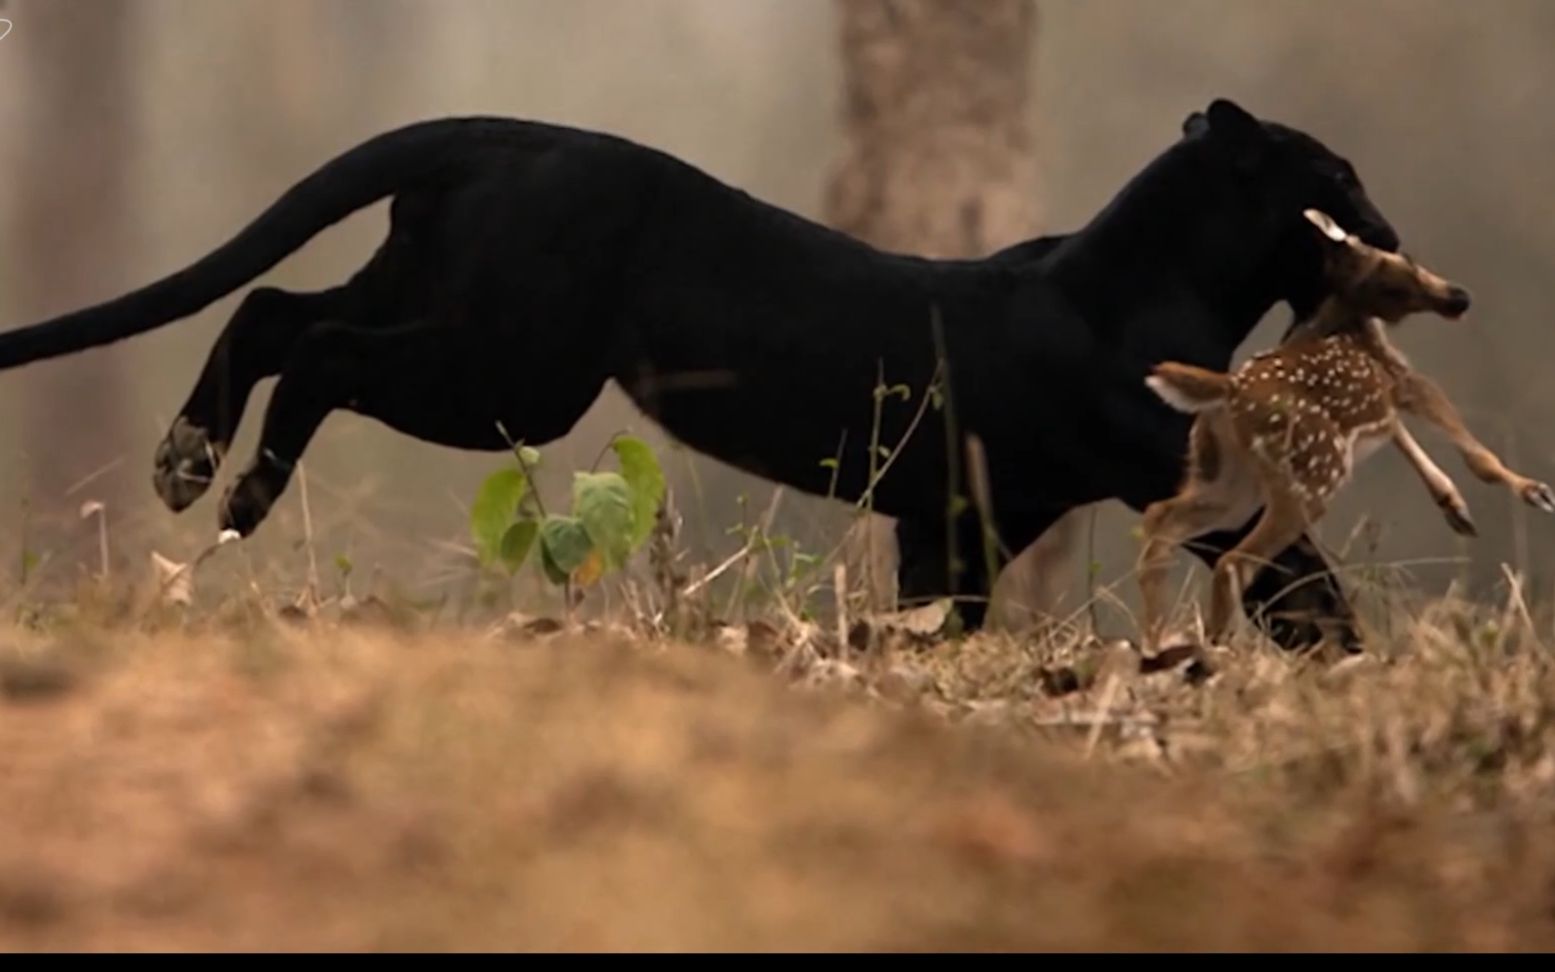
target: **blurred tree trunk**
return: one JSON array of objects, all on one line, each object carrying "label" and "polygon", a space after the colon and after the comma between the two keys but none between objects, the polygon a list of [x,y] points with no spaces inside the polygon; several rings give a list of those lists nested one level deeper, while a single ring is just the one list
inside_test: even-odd
[{"label": "blurred tree trunk", "polygon": [[[28,86],[24,147],[18,151],[16,216],[10,250],[19,267],[13,276],[17,305],[30,320],[68,311],[115,295],[129,240],[128,168],[131,163],[134,111],[132,48],[133,5],[128,2],[55,2],[11,4],[17,26],[6,52],[24,59]],[[95,351],[41,368],[29,388],[34,407],[26,422],[33,495],[46,504],[59,500],[71,485],[121,458],[129,441],[124,414],[126,381],[113,351]],[[89,497],[110,503],[111,510],[129,494],[125,463],[92,482]]]},{"label": "blurred tree trunk", "polygon": [[[838,0],[845,90],[844,106],[848,146],[827,193],[826,218],[832,225],[883,248],[943,258],[976,257],[1039,234],[1038,174],[1031,108],[1031,80],[1037,36],[1035,0]],[[1028,607],[1045,608],[1075,533],[1071,517],[1059,523],[1006,573],[1026,588],[1017,599]],[[869,540],[876,598],[892,574],[881,552],[890,548],[887,522],[875,522]]]}]

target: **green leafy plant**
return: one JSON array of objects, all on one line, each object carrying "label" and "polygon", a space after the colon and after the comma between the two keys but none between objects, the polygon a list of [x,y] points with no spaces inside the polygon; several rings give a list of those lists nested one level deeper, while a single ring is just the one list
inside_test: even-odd
[{"label": "green leafy plant", "polygon": [[470,529],[482,566],[515,574],[537,546],[540,570],[552,584],[590,586],[609,573],[621,570],[649,537],[665,495],[665,478],[654,451],[639,438],[616,435],[605,452],[614,452],[619,471],[576,471],[572,484],[570,512],[548,513],[533,483],[533,472],[541,462],[539,452],[521,444],[513,449],[518,466],[494,471],[482,484],[470,511]]}]

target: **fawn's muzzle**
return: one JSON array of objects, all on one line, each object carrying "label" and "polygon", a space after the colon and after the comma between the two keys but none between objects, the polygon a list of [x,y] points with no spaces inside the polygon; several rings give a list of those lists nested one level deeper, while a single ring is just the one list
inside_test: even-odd
[{"label": "fawn's muzzle", "polygon": [[1472,302],[1470,292],[1460,286],[1452,286],[1442,304],[1442,313],[1451,318],[1456,318],[1460,317],[1469,310]]}]

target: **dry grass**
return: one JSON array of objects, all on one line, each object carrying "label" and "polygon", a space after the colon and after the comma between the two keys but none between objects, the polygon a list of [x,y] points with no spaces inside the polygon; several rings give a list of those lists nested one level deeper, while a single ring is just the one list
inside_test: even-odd
[{"label": "dry grass", "polygon": [[[68,624],[8,632],[0,647],[0,948],[31,949],[799,950],[1048,949],[1548,949],[1555,946],[1555,843],[1549,838],[1555,781],[1555,673],[1532,618],[1442,602],[1412,614],[1379,656],[1333,668],[1245,647],[1207,684],[1189,685],[1178,670],[1142,676],[1128,651],[1087,643],[987,638],[921,647],[905,639],[846,663],[766,629],[725,631],[705,645],[669,644],[613,632],[537,635],[504,629],[428,630],[319,620],[299,627],[236,608],[208,623]],[[1078,690],[1052,695],[1061,666]]]}]

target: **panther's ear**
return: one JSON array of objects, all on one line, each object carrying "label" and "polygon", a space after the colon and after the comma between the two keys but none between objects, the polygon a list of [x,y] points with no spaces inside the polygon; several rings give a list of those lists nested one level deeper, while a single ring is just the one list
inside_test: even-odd
[{"label": "panther's ear", "polygon": [[1231,100],[1223,98],[1217,98],[1209,105],[1206,114],[1212,128],[1219,134],[1231,136],[1240,135],[1246,137],[1263,135],[1262,126],[1256,118]]},{"label": "panther's ear", "polygon": [[1318,228],[1325,238],[1334,243],[1344,244],[1349,241],[1350,236],[1334,219],[1327,214],[1319,210],[1310,208],[1303,211],[1303,215]]},{"label": "panther's ear", "polygon": [[1230,100],[1219,97],[1211,103],[1205,113],[1210,133],[1229,150],[1231,158],[1240,168],[1251,168],[1261,161],[1268,139],[1263,125],[1252,115]]},{"label": "panther's ear", "polygon": [[1193,112],[1183,121],[1182,131],[1185,136],[1194,137],[1202,136],[1208,133],[1210,125],[1208,120],[1203,112]]}]

